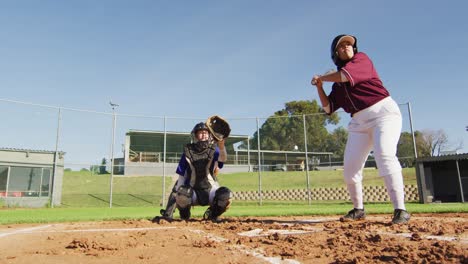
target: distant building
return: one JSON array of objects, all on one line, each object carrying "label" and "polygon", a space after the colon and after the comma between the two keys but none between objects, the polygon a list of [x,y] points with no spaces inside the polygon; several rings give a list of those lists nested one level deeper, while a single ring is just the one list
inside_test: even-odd
[{"label": "distant building", "polygon": [[[187,132],[171,132],[140,130],[131,130],[126,133],[124,148],[124,157],[114,159],[114,174],[118,174],[128,176],[174,176],[185,145],[191,142],[191,134]],[[228,155],[228,159],[223,168],[221,173],[258,171],[258,149],[250,149],[248,141],[249,135],[230,135],[226,140],[225,144]],[[260,150],[262,165],[262,170],[304,170],[305,152],[297,151],[282,151]],[[309,170],[315,169],[319,167],[323,169],[335,168],[332,164],[330,158],[333,153],[329,152],[308,152],[309,162]],[[324,158],[321,165],[319,157]],[[243,143],[242,149],[238,146]],[[318,164],[312,161],[318,161]]]},{"label": "distant building", "polygon": [[[131,130],[126,133],[124,148],[124,157],[114,159],[114,174],[130,176],[151,176],[174,175],[185,145],[191,142],[191,134],[187,132],[170,132],[146,130]],[[234,145],[239,143],[248,139],[248,135],[231,135],[226,140],[225,146],[228,153],[228,159],[227,166],[223,169],[224,173],[230,170],[230,165],[241,165],[234,153]],[[249,169],[246,161],[243,165],[245,168],[235,167],[243,171],[248,171]]]},{"label": "distant building", "polygon": [[49,205],[49,201],[54,205],[61,205],[62,184],[64,167],[64,152],[59,152],[38,150],[7,148],[0,148],[0,205],[12,207],[43,207]]}]

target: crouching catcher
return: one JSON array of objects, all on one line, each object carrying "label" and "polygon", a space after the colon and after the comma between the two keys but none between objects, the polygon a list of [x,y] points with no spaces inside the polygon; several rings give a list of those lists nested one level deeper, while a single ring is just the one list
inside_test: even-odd
[{"label": "crouching catcher", "polygon": [[231,203],[232,192],[226,187],[221,187],[217,179],[217,171],[222,168],[227,159],[227,153],[225,147],[225,139],[229,136],[230,130],[229,124],[222,118],[218,116],[212,116],[207,121],[196,124],[191,133],[192,139],[192,143],[188,144],[184,147],[184,152],[179,162],[176,172],[179,176],[169,196],[166,208],[160,210],[161,216],[154,217],[153,222],[158,222],[162,219],[169,221],[173,221],[173,214],[176,208],[179,210],[179,215],[182,220],[188,220],[191,216],[191,207],[196,205],[205,206],[209,206],[204,215],[204,219],[216,222],[220,221],[219,216],[223,214],[229,207]]}]

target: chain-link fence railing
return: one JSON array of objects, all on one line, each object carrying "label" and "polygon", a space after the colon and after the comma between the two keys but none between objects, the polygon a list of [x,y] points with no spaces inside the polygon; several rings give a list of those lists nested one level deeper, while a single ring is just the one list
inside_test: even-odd
[{"label": "chain-link fence railing", "polygon": [[[38,150],[46,150],[56,154],[63,153],[64,163],[60,167],[56,160],[36,164],[38,168],[44,167],[64,170],[60,205],[65,206],[158,206],[166,204],[167,196],[177,178],[175,171],[183,152],[183,146],[191,141],[190,131],[196,123],[204,121],[208,118],[181,118],[122,114],[114,104],[112,113],[41,105],[0,99],[0,109],[2,113],[2,139],[1,148],[28,152]],[[348,200],[342,178],[343,154],[347,136],[347,124],[351,117],[342,111],[333,116],[321,114],[288,114],[281,116],[238,118],[225,117],[231,125],[232,132],[226,143],[228,159],[219,176],[220,182],[233,190],[238,199],[261,203],[272,200],[297,200],[310,203],[315,200]],[[398,157],[405,168],[405,180],[415,184],[415,174],[412,165],[416,155],[409,103],[400,105],[403,118],[403,133],[411,136],[404,147],[411,149]],[[381,186],[384,182],[377,175],[375,162],[371,154],[366,164],[365,186]],[[0,194],[6,197],[12,195],[8,185],[12,182],[9,173],[1,173],[0,178]],[[31,181],[26,175],[22,181],[16,183],[15,192],[32,192]],[[0,161],[0,169],[27,166],[10,160],[5,154]],[[322,188],[336,188],[336,194],[331,197],[320,196],[319,192],[328,193],[334,192]],[[52,181],[54,176],[46,179]]]}]

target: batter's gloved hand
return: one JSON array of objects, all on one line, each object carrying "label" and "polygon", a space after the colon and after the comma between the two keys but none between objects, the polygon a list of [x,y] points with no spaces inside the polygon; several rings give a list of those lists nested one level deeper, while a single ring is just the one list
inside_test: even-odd
[{"label": "batter's gloved hand", "polygon": [[223,118],[219,116],[215,115],[210,117],[209,117],[205,123],[213,137],[215,141],[221,141],[225,139],[230,135],[231,129],[229,123]]}]

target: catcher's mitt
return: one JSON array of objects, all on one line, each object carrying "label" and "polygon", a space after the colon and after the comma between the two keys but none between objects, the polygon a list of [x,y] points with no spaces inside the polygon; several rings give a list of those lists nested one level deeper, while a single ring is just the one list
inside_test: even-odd
[{"label": "catcher's mitt", "polygon": [[211,133],[216,141],[220,141],[227,138],[230,134],[231,130],[229,123],[224,119],[219,116],[216,115],[209,117],[205,123]]}]

